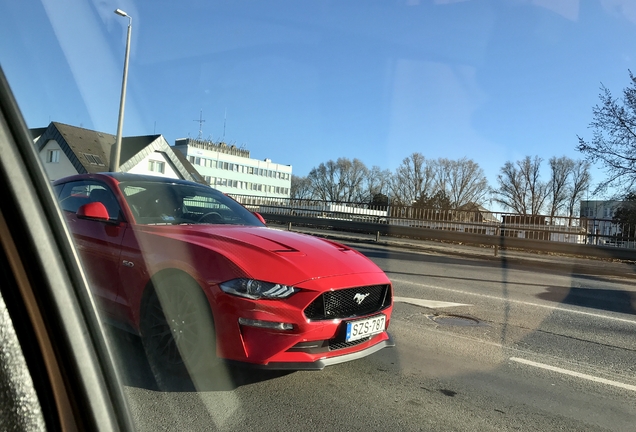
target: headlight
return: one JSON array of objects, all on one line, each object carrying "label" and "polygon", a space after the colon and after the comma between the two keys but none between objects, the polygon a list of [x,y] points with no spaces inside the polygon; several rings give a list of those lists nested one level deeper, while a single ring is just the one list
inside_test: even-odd
[{"label": "headlight", "polygon": [[297,291],[296,288],[284,285],[249,279],[243,279],[242,278],[228,281],[220,284],[221,289],[227,293],[251,299],[281,299],[289,297]]}]

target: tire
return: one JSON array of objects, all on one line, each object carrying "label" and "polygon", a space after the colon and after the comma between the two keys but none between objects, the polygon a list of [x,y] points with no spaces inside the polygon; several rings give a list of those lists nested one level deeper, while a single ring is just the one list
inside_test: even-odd
[{"label": "tire", "polygon": [[211,370],[218,362],[216,354],[216,336],[213,317],[207,299],[199,285],[189,276],[174,273],[159,277],[155,280],[141,311],[140,331],[142,342],[149,364],[159,388],[166,391],[179,390],[192,390],[200,387],[200,383],[206,380]]}]

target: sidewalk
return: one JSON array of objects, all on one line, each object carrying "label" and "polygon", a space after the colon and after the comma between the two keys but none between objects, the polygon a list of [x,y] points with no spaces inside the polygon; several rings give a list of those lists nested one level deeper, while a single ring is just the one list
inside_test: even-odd
[{"label": "sidewalk", "polygon": [[[559,255],[539,254],[526,251],[506,250],[498,250],[496,257],[493,247],[480,247],[469,245],[455,244],[432,241],[398,238],[387,236],[381,236],[378,243],[375,235],[292,226],[292,231],[304,233],[352,245],[358,244],[386,246],[413,250],[435,254],[461,256],[467,258],[481,259],[500,263],[502,267],[519,266],[549,270],[556,270],[573,274],[579,274],[613,276],[636,279],[636,263],[614,260],[610,256],[606,259],[583,258]],[[287,231],[287,226],[279,225],[270,225],[270,227]]]}]

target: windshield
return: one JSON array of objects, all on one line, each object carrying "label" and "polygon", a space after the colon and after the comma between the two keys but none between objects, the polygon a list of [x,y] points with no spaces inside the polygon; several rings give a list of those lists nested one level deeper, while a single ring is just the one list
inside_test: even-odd
[{"label": "windshield", "polygon": [[132,414],[139,430],[617,430],[634,430],[636,421],[636,1],[632,0],[152,0],[0,0],[0,60],[25,120],[45,177],[56,185],[57,197],[114,352]]},{"label": "windshield", "polygon": [[127,204],[135,218],[135,222],[139,224],[222,224],[263,226],[256,217],[234,200],[211,188],[169,183],[134,181],[128,181],[118,184]]}]

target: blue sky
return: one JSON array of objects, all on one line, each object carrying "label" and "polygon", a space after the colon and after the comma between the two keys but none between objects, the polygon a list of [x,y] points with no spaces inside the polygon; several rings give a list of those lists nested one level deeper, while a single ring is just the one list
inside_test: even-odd
[{"label": "blue sky", "polygon": [[112,11],[120,7],[134,18],[124,136],[162,133],[168,141],[199,134],[198,117],[203,110],[203,138],[222,139],[225,130],[225,141],[248,148],[254,157],[292,165],[294,174],[306,175],[313,166],[338,157],[359,158],[367,165],[394,170],[405,156],[417,151],[429,158],[472,158],[483,168],[492,186],[502,164],[528,155],[582,157],[575,150],[578,135],[590,137],[589,124],[602,82],[618,96],[628,82],[628,69],[636,69],[636,2],[629,0],[462,0],[334,0],[242,1],[22,0],[18,2],[1,0],[0,59],[29,127],[44,127],[52,120],[115,134],[116,130],[127,21]]}]

